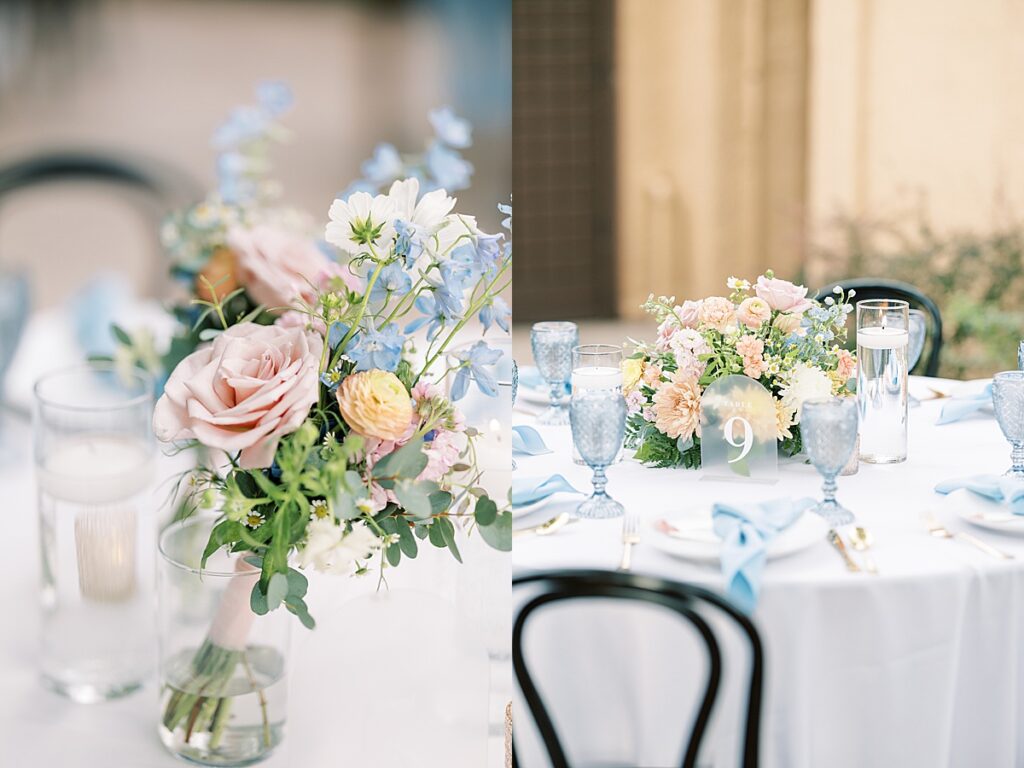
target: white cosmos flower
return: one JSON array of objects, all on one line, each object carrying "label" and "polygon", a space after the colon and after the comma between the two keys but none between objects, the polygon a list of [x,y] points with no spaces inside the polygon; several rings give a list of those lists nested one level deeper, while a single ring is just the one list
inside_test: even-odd
[{"label": "white cosmos flower", "polygon": [[333,202],[329,211],[330,222],[326,226],[325,239],[347,253],[357,255],[368,251],[368,245],[372,244],[381,256],[380,249],[391,242],[394,236],[395,203],[389,196],[383,195],[372,196],[364,192],[355,192],[346,200],[337,199]]},{"label": "white cosmos flower", "polygon": [[443,188],[427,193],[419,201],[419,181],[415,177],[403,180],[395,181],[387,194],[394,204],[394,217],[410,223],[416,231],[417,237],[425,239],[436,233],[439,228],[446,222],[446,218],[456,204],[455,198],[450,197]]},{"label": "white cosmos flower", "polygon": [[832,382],[824,371],[801,361],[793,367],[788,385],[781,389],[781,401],[783,406],[794,415],[793,423],[799,423],[803,403],[808,400],[827,398],[832,395]]},{"label": "white cosmos flower", "polygon": [[305,544],[298,552],[298,565],[304,569],[311,566],[316,570],[326,573],[341,574],[350,572],[355,561],[368,558],[381,544],[380,540],[362,521],[353,524],[350,532],[346,534],[343,528],[331,516],[310,521],[307,526],[307,539]]}]

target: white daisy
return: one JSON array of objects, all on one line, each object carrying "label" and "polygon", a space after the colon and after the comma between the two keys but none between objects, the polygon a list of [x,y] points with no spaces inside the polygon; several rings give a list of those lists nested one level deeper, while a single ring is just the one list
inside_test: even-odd
[{"label": "white daisy", "polygon": [[390,243],[394,236],[395,205],[393,200],[385,195],[372,196],[364,192],[355,192],[346,200],[337,199],[333,202],[329,211],[330,222],[326,226],[325,239],[347,253],[357,255],[368,251],[368,246],[372,244],[380,256],[380,249],[385,245]]}]

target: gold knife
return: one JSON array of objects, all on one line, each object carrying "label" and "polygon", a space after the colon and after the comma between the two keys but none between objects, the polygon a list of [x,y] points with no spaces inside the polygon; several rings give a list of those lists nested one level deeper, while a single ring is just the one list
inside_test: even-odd
[{"label": "gold knife", "polygon": [[861,568],[852,558],[843,540],[836,530],[833,529],[828,532],[828,540],[840,555],[844,561],[848,570],[857,573],[861,572]]}]

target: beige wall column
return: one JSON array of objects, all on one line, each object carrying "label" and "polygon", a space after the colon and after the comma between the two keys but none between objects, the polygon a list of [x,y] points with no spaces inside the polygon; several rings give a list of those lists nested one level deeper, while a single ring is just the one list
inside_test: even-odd
[{"label": "beige wall column", "polygon": [[618,0],[616,33],[617,81],[619,313],[627,317],[639,315],[638,306],[651,291],[685,298],[725,292],[724,280],[731,272],[751,276],[771,266],[781,274],[794,274],[801,264],[804,226],[809,0]]}]

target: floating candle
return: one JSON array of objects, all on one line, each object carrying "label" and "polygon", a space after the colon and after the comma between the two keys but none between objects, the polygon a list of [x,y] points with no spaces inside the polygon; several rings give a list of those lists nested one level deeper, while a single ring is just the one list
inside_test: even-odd
[{"label": "floating candle", "polygon": [[588,366],[574,369],[572,373],[572,387],[574,391],[600,390],[621,388],[623,381],[622,371],[619,367],[605,366]]},{"label": "floating candle", "polygon": [[909,333],[906,329],[883,327],[858,328],[856,337],[858,346],[867,349],[875,349],[879,350],[890,349],[897,349],[908,346],[909,340]]}]

